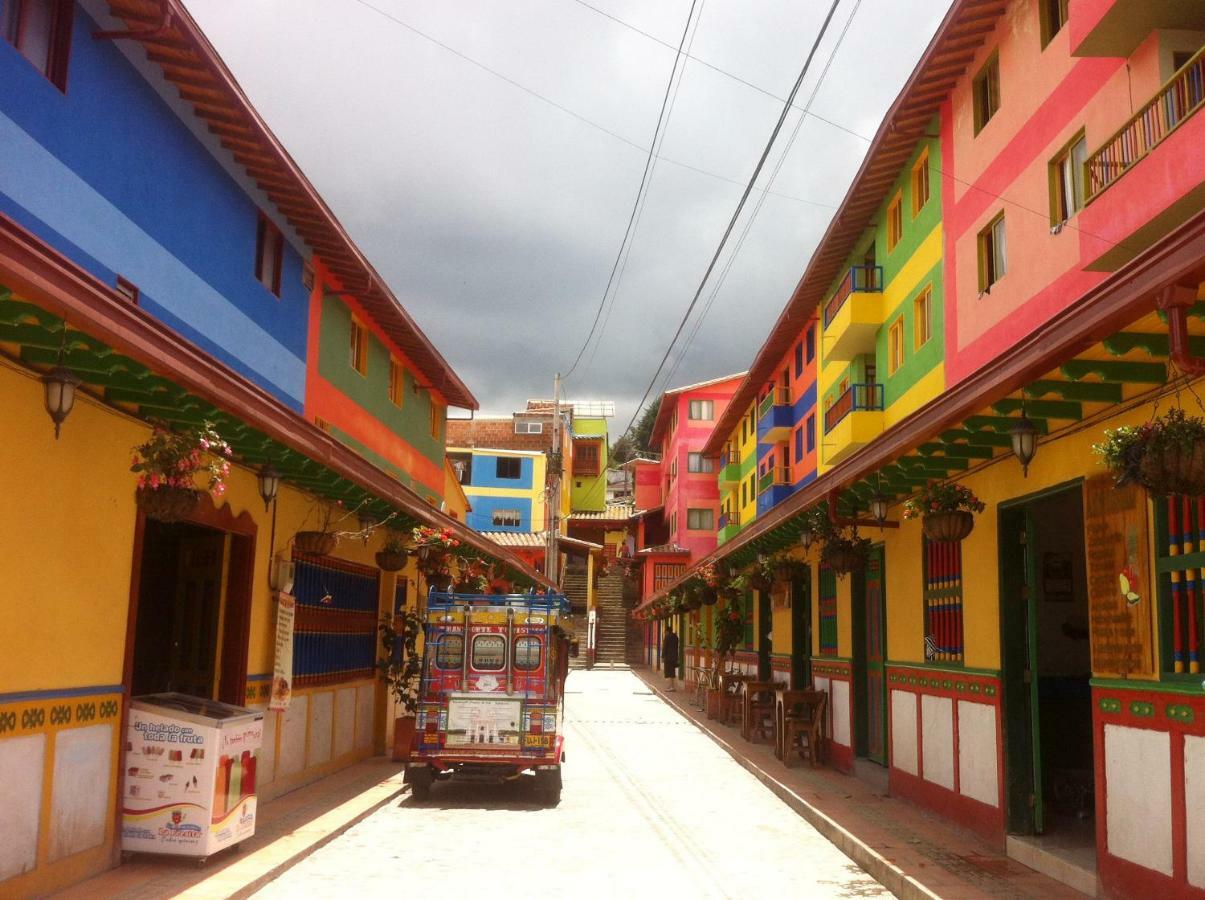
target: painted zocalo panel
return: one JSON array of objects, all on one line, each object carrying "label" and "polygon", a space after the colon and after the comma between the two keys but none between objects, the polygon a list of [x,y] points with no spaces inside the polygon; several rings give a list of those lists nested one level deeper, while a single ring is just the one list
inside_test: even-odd
[{"label": "painted zocalo panel", "polygon": [[992,705],[960,700],[957,705],[959,744],[959,789],[962,794],[973,799],[994,807],[999,806],[999,785],[996,711]]},{"label": "painted zocalo panel", "polygon": [[1106,796],[1106,839],[1108,852],[1117,857],[1171,876],[1173,872],[1170,737],[1169,733],[1109,724],[1104,729]]},{"label": "painted zocalo panel", "polygon": [[51,809],[50,860],[57,860],[104,843],[107,822],[113,821],[109,787],[112,763],[113,725],[99,724],[87,727],[60,731],[54,737],[54,768]]},{"label": "painted zocalo panel", "polygon": [[813,681],[815,690],[823,692],[828,695],[828,701],[826,705],[825,718],[825,733],[830,736],[834,735],[833,728],[833,701],[831,690],[830,679],[824,677],[814,676]]},{"label": "painted zocalo panel", "polygon": [[347,687],[337,690],[335,699],[334,758],[340,758],[354,749],[355,732],[356,704],[356,687]]},{"label": "painted zocalo panel", "polygon": [[34,868],[36,861],[44,769],[46,734],[42,733],[0,740],[0,779],[5,795],[5,813],[0,818],[0,882]]},{"label": "painted zocalo panel", "polygon": [[307,768],[330,761],[332,745],[332,726],[334,710],[334,693],[330,691],[311,694],[311,714],[309,730],[309,742],[306,757]]},{"label": "painted zocalo panel", "polygon": [[279,741],[280,752],[277,766],[279,774],[285,776],[299,772],[305,767],[306,739],[306,728],[309,705],[309,695],[294,695],[280,720],[281,734]]},{"label": "painted zocalo panel", "polygon": [[892,690],[891,695],[891,742],[892,749],[891,762],[893,767],[912,775],[918,775],[917,714],[916,694],[908,691]]},{"label": "painted zocalo panel", "polygon": [[847,747],[851,746],[851,732],[849,695],[850,685],[848,681],[834,680],[831,683],[831,697],[833,710],[832,733],[834,742]]},{"label": "painted zocalo panel", "polygon": [[372,746],[374,718],[373,714],[374,700],[374,685],[360,685],[357,689],[356,700],[357,712],[356,710],[355,745],[356,749],[368,749]]},{"label": "painted zocalo panel", "polygon": [[257,704],[250,707],[263,712],[263,735],[261,747],[257,753],[256,782],[260,785],[266,785],[271,784],[275,777],[276,761],[276,738],[277,724],[280,717],[279,713],[268,710],[264,704]]},{"label": "painted zocalo panel", "polygon": [[1187,852],[1187,881],[1196,887],[1205,888],[1205,737],[1184,736],[1185,778],[1184,788],[1187,814],[1186,832]]},{"label": "painted zocalo panel", "polygon": [[923,776],[926,780],[942,786],[950,790],[954,790],[953,705],[951,698],[927,695],[921,697],[922,743],[922,756]]}]

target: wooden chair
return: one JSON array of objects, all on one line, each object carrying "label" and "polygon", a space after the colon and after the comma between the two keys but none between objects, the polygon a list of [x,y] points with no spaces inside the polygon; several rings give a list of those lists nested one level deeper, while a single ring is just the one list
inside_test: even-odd
[{"label": "wooden chair", "polygon": [[806,756],[813,767],[818,766],[821,758],[827,694],[822,691],[788,691],[784,699],[782,748],[784,765],[791,767],[791,753],[798,752],[802,760]]},{"label": "wooden chair", "polygon": [[741,734],[745,740],[753,742],[755,735],[764,740],[772,740],[774,732],[775,704],[775,690],[776,686],[774,682],[750,681],[743,684],[744,702]]},{"label": "wooden chair", "polygon": [[692,704],[701,710],[706,708],[706,691],[712,684],[713,671],[707,666],[700,665],[693,668],[693,692]]},{"label": "wooden chair", "polygon": [[721,690],[720,705],[717,718],[722,724],[731,725],[740,725],[743,717],[744,697],[740,686],[745,682],[751,680],[750,676],[734,673],[721,673],[720,678],[720,686]]}]

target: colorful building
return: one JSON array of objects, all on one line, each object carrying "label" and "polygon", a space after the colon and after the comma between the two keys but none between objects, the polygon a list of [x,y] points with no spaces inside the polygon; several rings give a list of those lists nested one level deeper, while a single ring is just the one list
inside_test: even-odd
[{"label": "colorful building", "polygon": [[509,531],[529,533],[547,529],[546,498],[546,477],[547,455],[540,451],[449,447],[448,457],[471,507],[465,522],[477,531]]},{"label": "colorful building", "polygon": [[[462,502],[445,496],[444,419],[447,406],[475,408],[476,401],[376,274],[255,111],[187,12],[179,8],[155,30],[127,3],[24,2],[0,22],[0,398],[7,433],[0,454],[9,515],[1,528],[8,593],[23,602],[0,646],[0,770],[6,775],[0,828],[0,894],[42,895],[119,863],[126,754],[123,726],[130,696],[171,689],[264,710],[272,692],[277,606],[285,589],[297,600],[287,709],[266,713],[255,781],[261,803],[385,748],[395,716],[376,673],[379,616],[418,604],[427,587],[411,563],[396,574],[376,565],[386,530],[425,524],[452,529],[466,554],[491,561],[515,584],[547,583],[517,557],[438,511]],[[207,422],[232,447],[224,494],[203,496],[175,522],[149,516],[137,503],[130,453],[152,435],[152,422],[178,432]],[[318,530],[336,536],[333,551],[302,553],[299,533]],[[182,806],[183,822],[221,828],[225,820],[196,822]]]},{"label": "colorful building", "polygon": [[[822,415],[816,478],[746,523],[703,561],[741,572],[767,560],[775,586],[737,600],[748,624],[738,667],[827,691],[829,763],[848,772],[878,770],[892,792],[976,831],[1030,866],[1101,897],[1205,896],[1205,829],[1199,785],[1205,782],[1205,694],[1199,660],[1205,614],[1198,582],[1203,499],[1117,486],[1091,450],[1112,428],[1142,424],[1176,406],[1196,416],[1205,364],[1205,185],[1198,149],[1205,124],[1205,10],[1199,5],[1116,0],[957,0],[884,120],[848,193],[749,372],[759,398],[782,367],[782,353],[820,322],[818,394]],[[962,540],[928,539],[918,519],[902,519],[902,503],[928,486],[949,482],[969,487],[986,506]],[[870,540],[867,556],[841,577],[821,556],[822,541],[801,542],[805,516],[817,510],[845,531]],[[706,608],[677,616],[704,660],[711,612]],[[690,578],[693,570],[646,598],[641,620]],[[739,440],[736,415],[719,423],[712,450]],[[742,386],[732,405],[746,412],[756,395]]]}]

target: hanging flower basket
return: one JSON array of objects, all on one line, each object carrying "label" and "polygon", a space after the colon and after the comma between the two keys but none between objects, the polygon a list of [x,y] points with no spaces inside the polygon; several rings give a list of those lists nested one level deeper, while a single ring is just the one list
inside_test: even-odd
[{"label": "hanging flower basket", "polygon": [[1194,444],[1170,443],[1150,448],[1143,458],[1140,468],[1140,482],[1151,492],[1158,495],[1179,494],[1194,496],[1205,494],[1205,440]]},{"label": "hanging flower basket", "polygon": [[922,527],[925,535],[930,541],[939,542],[958,542],[966,538],[972,532],[974,525],[974,518],[972,513],[964,510],[933,512],[923,516]]},{"label": "hanging flower basket", "polygon": [[375,554],[375,560],[377,565],[382,571],[393,572],[399,571],[405,567],[407,559],[407,553],[404,551],[388,550],[383,550]]},{"label": "hanging flower basket", "polygon": [[294,537],[294,547],[300,552],[308,554],[326,556],[333,552],[337,544],[337,538],[335,534],[322,531],[298,531]]},{"label": "hanging flower basket", "polygon": [[760,572],[752,574],[749,578],[749,586],[760,592],[766,592],[772,590],[774,581],[772,577]]},{"label": "hanging flower basket", "polygon": [[427,579],[428,585],[438,592],[445,592],[450,588],[452,581],[452,577],[450,573],[439,573],[435,574],[428,574]]},{"label": "hanging flower basket", "polygon": [[710,586],[706,586],[701,589],[700,594],[701,603],[706,606],[713,606],[718,602],[719,596],[719,591],[714,587]]},{"label": "hanging flower basket", "polygon": [[201,490],[163,485],[155,488],[144,486],[136,488],[135,495],[136,505],[148,518],[165,523],[178,522],[188,518],[196,509],[200,501]]},{"label": "hanging flower basket", "polygon": [[1118,487],[1137,482],[1154,495],[1183,494],[1192,496],[1205,494],[1205,421],[1198,417],[1187,416],[1181,408],[1173,408],[1161,416],[1139,426],[1126,426],[1105,432],[1106,439],[1092,448],[1116,477]]},{"label": "hanging flower basket", "polygon": [[860,570],[866,566],[870,541],[864,538],[855,537],[846,538],[842,537],[832,539],[825,544],[821,554],[822,560],[839,575],[843,575]]}]

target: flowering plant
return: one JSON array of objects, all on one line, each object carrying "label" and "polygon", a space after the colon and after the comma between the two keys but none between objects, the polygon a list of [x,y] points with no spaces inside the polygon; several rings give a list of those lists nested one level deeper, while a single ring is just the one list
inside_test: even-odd
[{"label": "flowering plant", "polygon": [[1156,494],[1177,493],[1197,496],[1205,487],[1205,420],[1188,415],[1180,408],[1174,407],[1162,415],[1138,426],[1127,426],[1105,431],[1105,440],[1093,446],[1093,450],[1114,474],[1118,488],[1136,482]]},{"label": "flowering plant", "polygon": [[413,529],[413,540],[416,548],[432,548],[447,552],[460,546],[460,542],[450,528],[439,528],[428,526],[418,526]]},{"label": "flowering plant", "polygon": [[744,617],[739,602],[731,600],[720,613],[716,621],[716,649],[721,657],[733,654],[743,640],[744,634]]},{"label": "flowering plant", "polygon": [[984,511],[985,505],[971,490],[963,485],[951,482],[934,482],[929,484],[915,496],[904,502],[903,517],[907,519],[915,519],[934,513],[966,511],[965,512],[980,513]]},{"label": "flowering plant", "polygon": [[144,491],[155,491],[170,487],[190,491],[204,490],[218,497],[226,490],[225,479],[230,470],[231,447],[216,431],[210,422],[182,431],[172,431],[162,424],[155,424],[150,438],[135,449],[130,470],[138,474],[137,488]]},{"label": "flowering plant", "polygon": [[378,626],[383,657],[377,664],[382,678],[398,703],[412,714],[417,710],[421,661],[416,645],[423,626],[421,617],[412,609],[406,609],[392,616],[384,616]]}]

